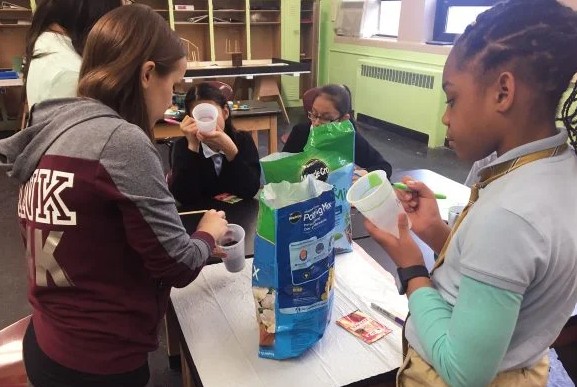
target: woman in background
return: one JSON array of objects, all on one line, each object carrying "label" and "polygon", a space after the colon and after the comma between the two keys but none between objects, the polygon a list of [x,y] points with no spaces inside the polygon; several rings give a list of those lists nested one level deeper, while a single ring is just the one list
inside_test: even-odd
[{"label": "woman in background", "polygon": [[35,104],[48,99],[71,97],[76,97],[82,56],[87,36],[94,24],[105,14],[113,9],[123,5],[123,0],[42,0],[38,2],[26,40],[26,65],[24,71],[24,76],[26,84],[26,92],[29,109]]},{"label": "woman in background", "polygon": [[356,170],[355,175],[360,176],[374,170],[384,170],[390,179],[392,171],[392,166],[381,155],[375,148],[371,146],[365,138],[358,132],[352,116],[351,95],[349,89],[344,85],[339,85],[333,84],[321,87],[319,93],[314,99],[311,110],[308,114],[309,122],[297,124],[292,130],[283,148],[283,152],[298,153],[303,151],[309,137],[310,131],[323,124],[347,120],[350,120],[355,128],[355,160]]},{"label": "woman in background", "polygon": [[[185,104],[186,116],[180,125],[185,137],[180,139],[175,143],[172,158],[172,169],[169,185],[171,191],[177,200],[184,205],[188,205],[212,198],[217,195],[224,193],[232,194],[245,199],[254,197],[260,187],[260,173],[259,154],[250,133],[237,131],[232,124],[231,114],[225,97],[221,91],[207,83],[201,83],[191,88],[185,98]],[[209,103],[215,106],[219,112],[216,129],[208,134],[199,132],[195,122],[191,117],[193,108],[200,103]]]}]

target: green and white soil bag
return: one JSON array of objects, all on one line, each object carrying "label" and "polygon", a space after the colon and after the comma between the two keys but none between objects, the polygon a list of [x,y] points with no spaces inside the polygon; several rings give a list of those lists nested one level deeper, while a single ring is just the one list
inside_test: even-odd
[{"label": "green and white soil bag", "polygon": [[265,183],[277,183],[282,181],[297,182],[302,180],[309,174],[322,181],[325,181],[333,186],[336,201],[334,246],[336,254],[352,251],[352,233],[350,211],[350,205],[346,199],[346,194],[351,185],[354,168],[355,131],[352,122],[347,121],[329,123],[311,129],[307,143],[302,153],[275,153],[265,157],[260,160],[263,171]]}]

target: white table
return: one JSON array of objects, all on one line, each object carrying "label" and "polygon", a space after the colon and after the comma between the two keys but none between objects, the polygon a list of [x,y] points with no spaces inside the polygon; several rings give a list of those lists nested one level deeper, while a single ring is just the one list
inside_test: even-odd
[{"label": "white table", "polygon": [[405,176],[409,176],[424,183],[435,192],[444,194],[448,197],[445,199],[438,199],[437,201],[442,219],[446,221],[448,220],[448,213],[449,207],[459,205],[466,205],[469,199],[470,193],[470,188],[464,185],[439,174],[433,171],[425,169],[416,169],[414,170],[410,170],[395,172],[392,174],[391,181],[399,181]]},{"label": "white table", "polygon": [[[341,386],[387,373],[391,376],[401,363],[401,328],[369,308],[371,302],[378,303],[399,316],[406,316],[408,309],[406,296],[399,296],[392,276],[375,262],[361,247],[355,244],[353,252],[337,256],[335,260],[336,279],[332,317],[323,339],[299,358],[281,361],[258,358],[258,330],[251,287],[252,259],[247,260],[245,268],[242,272],[235,274],[228,273],[222,264],[205,267],[195,281],[184,289],[172,289],[171,299],[181,332],[181,348],[188,352],[203,386],[264,386],[268,387],[287,386]],[[361,309],[394,331],[370,346],[335,324],[335,320],[357,309]],[[190,385],[190,371],[188,362],[183,362],[183,386]]]}]

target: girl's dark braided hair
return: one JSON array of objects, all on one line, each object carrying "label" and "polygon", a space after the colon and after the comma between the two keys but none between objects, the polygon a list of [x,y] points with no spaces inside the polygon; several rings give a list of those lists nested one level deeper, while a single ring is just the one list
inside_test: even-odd
[{"label": "girl's dark braided hair", "polygon": [[[577,12],[561,4],[556,0],[511,0],[497,4],[487,11],[479,15],[476,22],[467,27],[455,44],[454,49],[461,67],[473,62],[481,78],[487,73],[497,69],[502,65],[509,64],[513,66],[516,76],[544,95],[544,106],[552,115],[557,111],[559,103],[571,80],[577,71]],[[563,122],[568,132],[571,144],[577,153],[577,83],[573,88],[560,110],[560,116],[557,120]]]}]

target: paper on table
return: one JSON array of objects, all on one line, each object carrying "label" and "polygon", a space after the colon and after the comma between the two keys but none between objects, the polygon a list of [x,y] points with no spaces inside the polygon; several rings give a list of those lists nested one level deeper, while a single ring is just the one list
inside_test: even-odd
[{"label": "paper on table", "polygon": [[[255,320],[254,303],[251,288],[251,276],[259,274],[251,272],[252,260],[248,260],[245,269],[236,275],[228,273],[222,264],[205,267],[193,283],[182,289],[172,289],[171,298],[185,338],[204,386],[240,385],[245,386],[294,386],[297,379],[300,386],[338,386],[345,385],[393,370],[401,365],[401,328],[389,324],[393,332],[377,342],[367,345],[335,324],[337,319],[359,308],[380,322],[387,324],[386,319],[370,309],[370,302],[378,302],[400,316],[405,316],[408,310],[406,297],[399,296],[392,276],[374,262],[358,245],[354,245],[353,252],[340,255],[336,261],[336,282],[331,322],[325,332],[325,336],[313,347],[299,358],[281,361],[258,358],[258,327]],[[355,360],[355,367],[350,367],[351,358]],[[226,364],[226,372],[222,372],[221,364]]]}]

